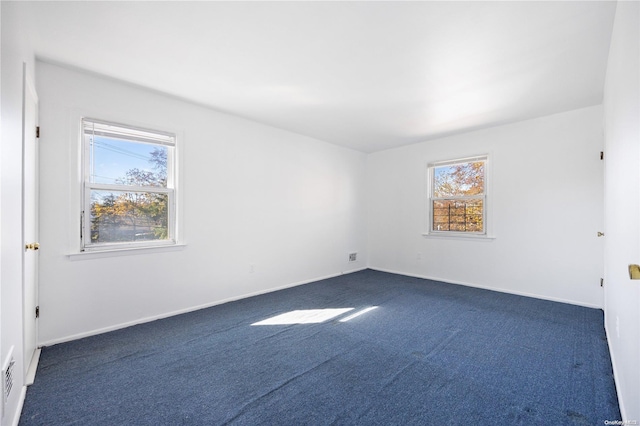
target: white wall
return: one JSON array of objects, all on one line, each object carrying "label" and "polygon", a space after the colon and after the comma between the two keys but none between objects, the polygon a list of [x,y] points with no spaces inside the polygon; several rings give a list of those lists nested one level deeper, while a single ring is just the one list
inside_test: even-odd
[{"label": "white wall", "polygon": [[34,58],[29,29],[31,25],[28,7],[16,7],[15,3],[2,1],[0,5],[1,11],[1,120],[0,169],[0,297],[1,303],[0,362],[4,363],[12,346],[15,365],[14,387],[1,418],[0,425],[16,424],[24,395],[23,335],[22,330],[23,317],[22,280],[22,237],[21,233],[22,219],[22,107],[23,63],[27,64],[28,74],[34,75]]},{"label": "white wall", "polygon": [[[348,252],[357,251],[361,259],[366,259],[366,232],[364,191],[366,156],[361,153],[228,115],[111,80],[38,61],[38,89],[40,100],[41,215],[40,234],[40,343],[51,343],[90,334],[165,315],[365,267],[367,262],[348,263]],[[72,260],[67,256],[78,251],[79,233],[78,127],[81,115],[178,132],[182,160],[184,249],[159,253]]]},{"label": "white wall", "polygon": [[[598,158],[603,145],[602,126],[602,107],[597,106],[588,108],[370,154],[367,164],[369,264],[371,268],[390,271],[595,307],[602,307],[603,240],[595,235],[603,226],[603,162]],[[489,177],[491,184],[488,202],[493,240],[471,240],[425,237],[421,234],[427,229],[426,168],[428,162],[465,157],[488,153],[490,157]]]},{"label": "white wall", "polygon": [[640,4],[636,2],[618,2],[609,56],[604,98],[606,159],[605,186],[605,222],[606,236],[605,279],[605,320],[622,414],[624,420],[640,420],[640,281],[630,281],[628,273],[628,264],[640,264],[640,66],[639,62],[640,48]]}]

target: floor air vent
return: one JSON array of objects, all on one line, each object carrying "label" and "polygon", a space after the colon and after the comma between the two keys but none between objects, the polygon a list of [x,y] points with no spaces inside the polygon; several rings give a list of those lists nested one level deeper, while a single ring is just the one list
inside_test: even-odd
[{"label": "floor air vent", "polygon": [[13,346],[10,350],[5,362],[2,367],[2,398],[3,414],[4,412],[4,407],[9,398],[11,394],[14,382],[14,372],[15,360],[13,357]]}]

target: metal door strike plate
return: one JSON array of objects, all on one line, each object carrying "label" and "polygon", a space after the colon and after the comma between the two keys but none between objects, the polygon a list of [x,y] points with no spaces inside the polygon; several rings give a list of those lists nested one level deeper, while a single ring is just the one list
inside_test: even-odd
[{"label": "metal door strike plate", "polygon": [[629,275],[631,280],[640,280],[640,265],[633,264],[629,264]]}]

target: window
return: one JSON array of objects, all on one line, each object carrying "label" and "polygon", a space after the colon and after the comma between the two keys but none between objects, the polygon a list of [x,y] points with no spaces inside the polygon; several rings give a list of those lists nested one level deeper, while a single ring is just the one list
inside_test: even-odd
[{"label": "window", "polygon": [[486,216],[486,172],[487,156],[476,157],[433,163],[429,164],[429,206],[430,218],[429,233],[436,234],[486,234],[487,223]]},{"label": "window", "polygon": [[109,250],[121,248],[142,247],[175,244],[175,135],[85,118],[82,122],[83,154],[83,193],[81,234],[82,250]]}]

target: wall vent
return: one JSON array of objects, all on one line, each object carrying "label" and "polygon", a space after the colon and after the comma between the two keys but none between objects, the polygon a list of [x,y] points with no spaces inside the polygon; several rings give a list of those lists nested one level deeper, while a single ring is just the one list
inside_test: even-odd
[{"label": "wall vent", "polygon": [[2,411],[4,416],[4,408],[11,394],[13,388],[14,382],[14,374],[15,360],[13,356],[13,346],[10,350],[2,369]]},{"label": "wall vent", "polygon": [[349,262],[353,262],[357,261],[357,252],[352,252],[354,253],[349,253],[348,260],[349,258]]}]

